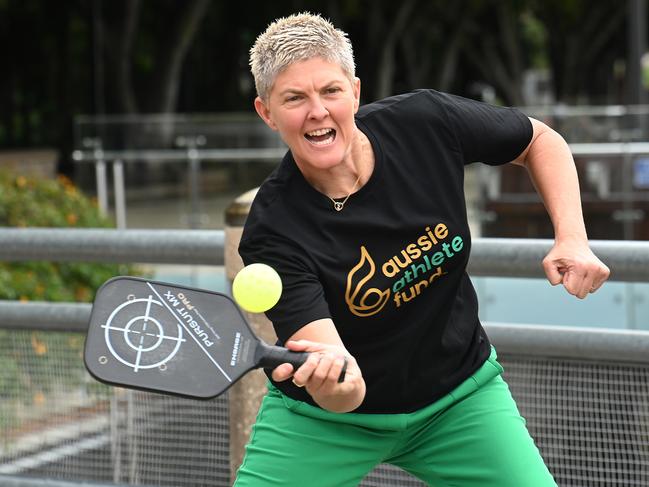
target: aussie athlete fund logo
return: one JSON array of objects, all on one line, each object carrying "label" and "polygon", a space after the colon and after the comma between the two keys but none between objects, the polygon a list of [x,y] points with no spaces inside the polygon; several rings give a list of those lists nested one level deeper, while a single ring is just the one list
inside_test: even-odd
[{"label": "aussie athlete fund logo", "polygon": [[449,236],[449,230],[443,222],[433,226],[426,226],[424,233],[386,261],[382,263],[378,269],[383,276],[392,279],[392,286],[387,289],[371,287],[372,278],[377,274],[377,265],[364,245],[360,247],[360,257],[358,263],[348,272],[345,293],[345,300],[351,313],[360,317],[369,317],[381,312],[390,301],[398,308],[407,304],[419,296],[436,280],[448,273],[444,269],[446,264],[463,250],[464,242],[461,236]]}]

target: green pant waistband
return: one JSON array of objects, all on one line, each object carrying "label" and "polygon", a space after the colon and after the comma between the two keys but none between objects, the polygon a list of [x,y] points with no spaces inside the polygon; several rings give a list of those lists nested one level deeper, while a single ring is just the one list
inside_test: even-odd
[{"label": "green pant waistband", "polygon": [[409,413],[383,414],[353,413],[334,413],[309,404],[304,402],[295,400],[285,395],[269,382],[268,386],[268,396],[280,398],[284,401],[286,407],[297,414],[338,423],[351,424],[364,427],[396,431],[401,430],[416,422],[436,414],[475,391],[492,379],[502,373],[503,368],[497,361],[497,355],[495,350],[492,346],[491,354],[482,366],[462,383],[446,395],[433,403],[419,410]]}]

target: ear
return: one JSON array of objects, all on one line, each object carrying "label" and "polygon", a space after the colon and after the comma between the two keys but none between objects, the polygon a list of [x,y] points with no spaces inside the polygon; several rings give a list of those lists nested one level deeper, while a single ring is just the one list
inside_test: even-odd
[{"label": "ear", "polygon": [[352,84],[353,94],[355,99],[354,106],[354,112],[355,114],[358,110],[360,105],[360,95],[361,85],[360,78],[356,77],[355,77],[353,82]]},{"label": "ear", "polygon": [[270,110],[260,97],[256,97],[254,101],[254,107],[258,114],[267,125],[273,130],[278,130],[276,124],[272,120],[270,114]]}]

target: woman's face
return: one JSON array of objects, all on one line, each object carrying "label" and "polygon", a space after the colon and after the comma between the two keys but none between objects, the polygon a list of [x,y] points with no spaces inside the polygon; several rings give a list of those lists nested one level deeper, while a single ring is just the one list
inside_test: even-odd
[{"label": "woman's face", "polygon": [[318,57],[292,64],[277,76],[266,103],[259,98],[255,99],[255,108],[264,121],[274,130],[278,131],[283,140],[289,147],[298,166],[307,173],[336,166],[349,156],[356,131],[354,116],[359,107],[360,83],[357,77],[352,84],[339,65]]}]

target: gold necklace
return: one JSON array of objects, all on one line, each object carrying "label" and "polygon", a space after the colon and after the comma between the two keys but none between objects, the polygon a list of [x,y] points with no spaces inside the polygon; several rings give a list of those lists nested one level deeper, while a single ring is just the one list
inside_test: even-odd
[{"label": "gold necklace", "polygon": [[360,180],[360,173],[352,188],[348,195],[341,201],[338,201],[328,196],[333,203],[334,205],[334,209],[338,212],[342,211],[344,207],[345,204],[349,198],[356,188],[356,187]]}]

